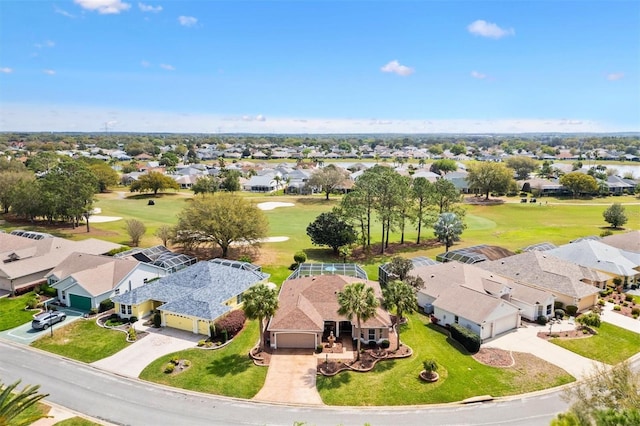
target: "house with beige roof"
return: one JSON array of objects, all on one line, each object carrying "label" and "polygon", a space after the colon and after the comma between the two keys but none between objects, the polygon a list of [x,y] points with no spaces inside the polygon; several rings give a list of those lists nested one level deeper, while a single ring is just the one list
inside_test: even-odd
[{"label": "house with beige roof", "polygon": [[[339,306],[337,296],[347,285],[364,282],[368,286],[372,287],[378,299],[382,303],[382,292],[378,283],[357,277],[342,275],[315,275],[285,280],[279,292],[279,307],[276,313],[270,320],[267,327],[269,341],[272,348],[316,348],[322,341],[323,335],[328,336],[332,331],[335,337],[343,337],[356,338],[357,327],[355,318],[351,322],[346,316],[338,314]],[[361,323],[360,340],[365,343],[373,342],[380,343],[385,340],[389,340],[390,333],[393,333],[391,317],[388,312],[379,306],[374,316],[368,320]]]},{"label": "house with beige roof", "polygon": [[482,269],[475,265],[453,261],[446,263],[416,267],[409,272],[409,276],[419,276],[424,282],[424,287],[419,290],[417,296],[419,306],[436,318],[439,324],[446,325],[457,323],[477,333],[483,341],[519,327],[521,318],[535,320],[539,315],[552,316],[554,297],[550,292],[523,286],[508,278]]},{"label": "house with beige roof", "polygon": [[599,241],[603,243],[615,248],[626,251],[640,254],[640,230],[637,230],[619,234],[615,234],[604,237]]},{"label": "house with beige roof", "polygon": [[489,262],[484,262],[477,264],[478,267],[512,279],[524,285],[553,293],[558,301],[565,305],[572,305],[577,306],[579,312],[591,309],[597,302],[599,290],[605,286],[607,281],[611,279],[610,275],[552,256],[550,250],[544,251],[535,250]]},{"label": "house with beige roof", "polygon": [[87,311],[93,308],[97,308],[102,301],[130,291],[143,285],[152,280],[165,276],[168,272],[163,268],[157,266],[132,260],[120,259],[108,256],[94,255],[83,253],[72,253],[47,275],[47,282],[58,291],[58,300],[65,305],[74,308]]},{"label": "house with beige roof", "polygon": [[48,274],[66,258],[72,253],[77,252],[96,255],[105,254],[110,251],[121,247],[121,245],[96,239],[89,239],[78,241],[73,241],[55,237],[48,237],[40,239],[33,239],[4,233],[0,233],[0,293],[5,292],[15,293],[24,292],[37,285],[45,282]]}]

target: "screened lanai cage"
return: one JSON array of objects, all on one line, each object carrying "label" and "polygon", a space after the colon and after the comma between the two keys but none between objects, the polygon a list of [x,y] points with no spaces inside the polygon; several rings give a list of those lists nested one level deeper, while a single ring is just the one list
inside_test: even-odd
[{"label": "screened lanai cage", "polygon": [[549,242],[545,242],[541,243],[530,245],[522,249],[522,252],[539,251],[545,251],[557,248],[557,246]]},{"label": "screened lanai cage", "polygon": [[[390,272],[389,263],[386,263],[381,265],[378,269],[379,280],[380,284],[384,286],[390,281],[397,278]],[[429,266],[441,263],[427,257],[420,256],[410,259],[413,265],[413,269],[423,266]]]},{"label": "screened lanai cage", "polygon": [[359,278],[364,280],[368,280],[368,275],[359,265],[351,263],[302,263],[286,280],[304,277],[323,275],[342,275]]},{"label": "screened lanai cage", "polygon": [[489,260],[495,260],[514,255],[515,253],[501,247],[486,245],[471,246],[473,247],[462,248],[443,253],[436,256],[436,260],[443,262],[456,261],[467,264],[472,264]]},{"label": "screened lanai cage", "polygon": [[232,260],[218,258],[210,260],[210,262],[238,269],[261,272],[261,267],[257,265],[251,263]]},{"label": "screened lanai cage", "polygon": [[147,248],[136,248],[123,252],[118,253],[113,257],[120,258],[125,258],[134,259],[144,263],[148,263],[162,268],[171,273],[175,272],[186,267],[197,263],[197,258],[179,253],[175,253],[171,251],[164,246],[160,245]]}]

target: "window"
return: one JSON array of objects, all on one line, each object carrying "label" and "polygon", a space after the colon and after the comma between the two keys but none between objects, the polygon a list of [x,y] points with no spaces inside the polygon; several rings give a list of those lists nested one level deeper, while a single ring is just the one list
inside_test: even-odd
[{"label": "window", "polygon": [[65,299],[66,297],[66,292],[64,291],[62,291],[61,294],[62,299]]},{"label": "window", "polygon": [[243,295],[242,294],[238,294],[236,297],[236,304],[241,304],[243,299],[242,298]]},{"label": "window", "polygon": [[127,314],[131,315],[132,311],[132,307],[131,305],[127,305]]},{"label": "window", "polygon": [[455,314],[454,321],[456,324],[457,324],[459,320],[459,317],[456,315]]},{"label": "window", "polygon": [[115,295],[119,295],[120,293],[120,289],[115,289]]},{"label": "window", "polygon": [[371,340],[376,340],[376,330],[374,329],[369,329],[368,332],[368,339]]},{"label": "window", "polygon": [[121,314],[126,314],[126,305],[120,305],[121,309]]},{"label": "window", "polygon": [[552,306],[550,303],[548,306],[547,304],[546,315],[551,315],[552,311]]}]

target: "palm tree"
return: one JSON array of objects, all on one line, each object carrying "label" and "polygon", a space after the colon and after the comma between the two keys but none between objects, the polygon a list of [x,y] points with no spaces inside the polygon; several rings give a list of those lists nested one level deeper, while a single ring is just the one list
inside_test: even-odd
[{"label": "palm tree", "polygon": [[38,393],[39,385],[27,386],[20,391],[15,391],[20,382],[18,381],[5,387],[0,380],[0,425],[25,426],[30,425],[36,421],[47,416],[40,413],[34,414],[25,418],[17,419],[17,417],[27,409],[39,401],[48,396],[48,394],[42,394]]},{"label": "palm tree", "polygon": [[351,322],[356,317],[357,332],[356,334],[357,344],[357,361],[360,357],[360,350],[361,342],[360,338],[361,328],[361,322],[366,321],[375,315],[379,302],[375,295],[373,288],[362,283],[354,283],[344,287],[337,295],[339,306],[338,314],[346,316]]},{"label": "palm tree", "polygon": [[395,321],[397,337],[397,343],[396,350],[398,350],[400,346],[400,325],[405,313],[409,314],[415,312],[417,309],[417,299],[414,291],[410,286],[399,280],[391,281],[383,290],[384,298],[384,305],[385,309],[395,309],[396,313],[396,321]]},{"label": "palm tree", "polygon": [[264,331],[264,319],[273,315],[274,315],[278,307],[278,295],[276,290],[270,288],[264,284],[259,284],[252,287],[244,294],[243,301],[243,309],[248,319],[256,319],[259,321],[260,329],[260,339],[259,344],[260,350],[264,350],[264,343],[263,339]]},{"label": "palm tree", "polygon": [[446,248],[445,253],[452,246],[454,242],[459,240],[464,228],[464,224],[455,213],[446,212],[439,215],[438,219],[433,227],[435,236],[437,237],[439,241],[444,243]]}]

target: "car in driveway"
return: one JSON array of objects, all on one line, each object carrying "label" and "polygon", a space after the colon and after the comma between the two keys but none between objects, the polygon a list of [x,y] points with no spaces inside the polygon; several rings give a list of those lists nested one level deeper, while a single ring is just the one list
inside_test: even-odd
[{"label": "car in driveway", "polygon": [[64,321],[66,318],[66,313],[59,311],[47,311],[42,313],[35,315],[32,323],[32,328],[38,330],[44,330],[56,323]]}]

